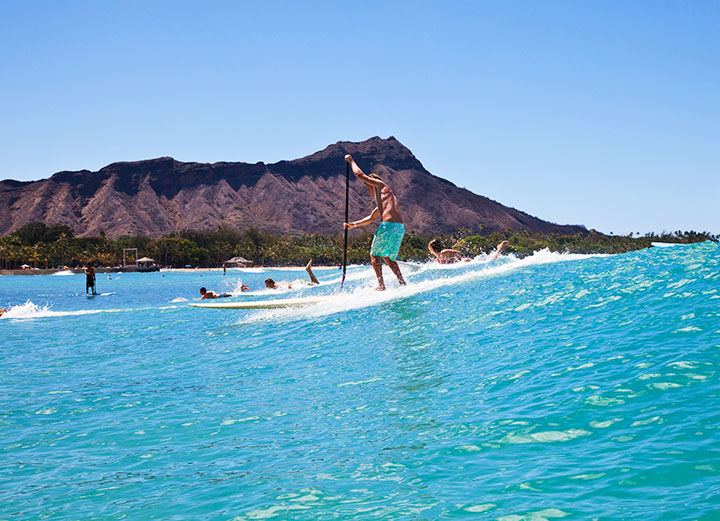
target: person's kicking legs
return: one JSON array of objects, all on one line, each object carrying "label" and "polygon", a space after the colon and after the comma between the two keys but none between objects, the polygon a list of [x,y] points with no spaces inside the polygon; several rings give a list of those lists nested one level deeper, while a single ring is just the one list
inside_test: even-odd
[{"label": "person's kicking legs", "polygon": [[311,266],[312,268],[312,260],[311,258],[305,268],[305,270],[308,274],[310,279],[313,284],[320,284],[319,280],[316,277],[312,271]]}]

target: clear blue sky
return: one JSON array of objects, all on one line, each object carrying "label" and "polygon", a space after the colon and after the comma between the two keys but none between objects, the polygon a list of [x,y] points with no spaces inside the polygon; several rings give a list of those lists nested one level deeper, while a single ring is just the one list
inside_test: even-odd
[{"label": "clear blue sky", "polygon": [[720,233],[720,1],[624,1],[314,2],[219,2],[139,1],[35,2],[6,0],[0,4],[0,179],[40,180],[59,170],[96,169],[115,161],[171,156],[184,161],[274,161],[304,156],[337,141],[395,136],[413,151],[429,171],[478,193],[556,223],[577,223],[609,233],[694,229]]}]

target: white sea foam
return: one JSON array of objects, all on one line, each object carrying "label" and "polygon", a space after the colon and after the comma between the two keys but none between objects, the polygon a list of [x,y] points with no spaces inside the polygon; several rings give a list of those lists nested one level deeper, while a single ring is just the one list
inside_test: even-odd
[{"label": "white sea foam", "polygon": [[497,507],[497,504],[491,503],[486,503],[484,504],[480,504],[476,505],[468,506],[464,508],[465,511],[474,513],[487,511]]},{"label": "white sea foam", "polygon": [[568,429],[564,431],[544,431],[525,434],[509,434],[499,442],[510,444],[545,443],[562,442],[570,441],[578,437],[590,435],[592,433],[582,429]]},{"label": "white sea foam", "polygon": [[[287,280],[284,274],[282,279],[279,277],[270,277],[280,284],[279,288],[274,290],[268,289],[263,286],[258,289],[253,289],[249,291],[242,291],[242,286],[245,282],[241,279],[236,281],[229,291],[234,296],[249,296],[268,295],[266,296],[294,293],[303,290],[326,287],[341,283],[342,278],[341,275],[330,279],[320,280],[320,285],[314,285],[308,280],[302,279],[298,272],[292,280]],[[365,279],[374,278],[374,273],[365,266],[352,265],[348,266],[345,281],[348,283],[360,281]],[[293,287],[286,287],[285,282],[291,283]]]},{"label": "white sea foam", "polygon": [[[349,283],[374,278],[374,272],[368,266],[355,265],[351,265],[347,267],[345,279],[345,283]],[[330,279],[320,281],[322,286],[328,286],[338,284],[342,281],[342,272],[339,268],[337,271],[338,275]]]},{"label": "white sea foam", "polygon": [[93,310],[71,311],[61,312],[53,311],[49,305],[39,306],[28,300],[26,303],[19,305],[9,307],[7,312],[0,318],[5,319],[29,319],[47,317],[53,317],[79,315],[100,312]]},{"label": "white sea foam", "polygon": [[38,305],[28,300],[26,303],[19,305],[9,307],[7,313],[3,314],[0,320],[7,319],[30,319],[54,317],[77,316],[102,313],[112,313],[116,312],[129,311],[125,309],[92,309],[68,311],[54,311],[50,305]]},{"label": "white sea foam", "polygon": [[292,289],[284,287],[280,287],[276,290],[271,290],[264,287],[260,289],[258,289],[247,291],[242,291],[242,286],[243,282],[239,279],[234,286],[232,286],[228,292],[234,296],[247,296],[270,295],[274,295],[287,293],[301,289],[302,288],[294,288]]},{"label": "white sea foam", "polygon": [[561,518],[570,515],[566,512],[555,508],[548,508],[535,512],[530,512],[524,515],[518,515],[512,514],[498,518],[498,521],[548,521],[552,518]]},{"label": "white sea foam", "polygon": [[55,276],[61,276],[76,275],[70,270],[65,270],[57,272],[51,275]]},{"label": "white sea foam", "polygon": [[[470,281],[493,276],[499,276],[513,271],[531,266],[581,260],[605,255],[561,254],[544,249],[522,259],[518,259],[512,255],[502,256],[494,263],[474,261],[449,265],[443,265],[433,262],[418,265],[420,269],[407,275],[408,285],[381,292],[374,291],[370,285],[356,288],[345,294],[346,298],[342,298],[323,303],[313,304],[299,308],[290,308],[256,311],[243,318],[240,323],[271,320],[291,320],[312,318],[356,309],[378,305],[424,293],[445,286],[466,283]],[[346,278],[347,282],[375,281],[372,267],[356,268]],[[386,277],[389,283],[393,285],[392,276],[386,273]]]}]

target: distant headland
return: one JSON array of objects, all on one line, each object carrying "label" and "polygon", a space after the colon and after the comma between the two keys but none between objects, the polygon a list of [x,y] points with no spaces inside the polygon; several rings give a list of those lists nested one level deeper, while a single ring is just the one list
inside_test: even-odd
[{"label": "distant headland", "polygon": [[[340,230],[344,214],[345,154],[351,153],[363,168],[377,173],[386,179],[400,199],[408,231],[422,235],[449,234],[462,228],[485,233],[526,230],[531,233],[587,234],[585,226],[554,224],[473,193],[427,171],[411,151],[393,136],[386,139],[374,137],[362,142],[338,142],[303,158],[271,164],[231,162],[205,163],[183,163],[167,157],[142,161],[113,163],[97,171],[59,172],[44,180],[28,182],[0,180],[0,235],[6,235],[31,222],[66,225],[79,237],[103,235],[114,238],[126,235],[164,236],[186,230],[209,231],[225,224],[239,231],[252,228],[267,232],[286,234],[316,233],[331,235]],[[351,183],[350,215],[367,213],[370,202],[361,183],[353,179]]]}]

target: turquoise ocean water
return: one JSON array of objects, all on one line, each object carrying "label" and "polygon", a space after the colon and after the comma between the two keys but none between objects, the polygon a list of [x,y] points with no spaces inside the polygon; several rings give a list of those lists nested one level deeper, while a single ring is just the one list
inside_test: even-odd
[{"label": "turquoise ocean water", "polygon": [[[51,520],[455,519],[544,520],[562,519],[720,520],[720,248],[714,243],[657,248],[616,256],[561,255],[543,252],[522,260],[510,257],[451,266],[404,266],[410,285],[400,290],[388,273],[389,292],[375,293],[369,267],[350,268],[347,299],[298,309],[263,311],[191,309],[183,299],[195,299],[200,286],[231,292],[241,281],[257,288],[268,275],[281,281],[301,278],[301,271],[254,271],[124,274],[113,280],[98,275],[98,298],[85,299],[83,275],[0,277],[0,307],[11,307],[0,323],[0,519]],[[316,295],[337,291],[338,270],[316,271],[324,286],[270,296]]]}]

